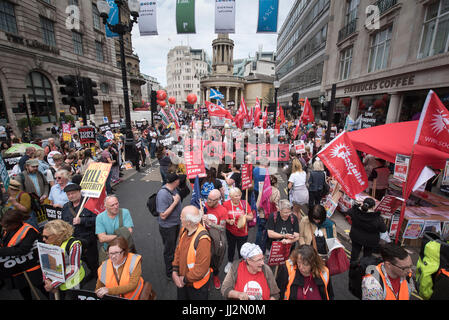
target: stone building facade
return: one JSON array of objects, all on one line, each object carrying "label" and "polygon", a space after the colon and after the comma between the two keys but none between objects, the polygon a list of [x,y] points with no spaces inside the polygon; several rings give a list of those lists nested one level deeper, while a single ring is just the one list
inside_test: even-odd
[{"label": "stone building facade", "polygon": [[[91,78],[97,82],[98,99],[101,103],[96,106],[96,114],[89,117],[98,124],[105,115],[111,121],[120,119],[119,109],[123,107],[123,97],[121,72],[117,65],[114,40],[106,37],[105,29],[96,6],[96,0],[0,0],[0,83],[0,121],[4,126],[7,122],[13,129],[15,133],[21,135],[16,122],[27,115],[22,103],[25,98],[30,115],[41,118],[43,125],[34,131],[48,137],[51,125],[59,119],[61,112],[69,115],[69,106],[62,105],[57,77],[65,75],[77,75]],[[79,19],[73,19],[76,9],[78,7]],[[67,9],[72,4],[75,8]]]}]

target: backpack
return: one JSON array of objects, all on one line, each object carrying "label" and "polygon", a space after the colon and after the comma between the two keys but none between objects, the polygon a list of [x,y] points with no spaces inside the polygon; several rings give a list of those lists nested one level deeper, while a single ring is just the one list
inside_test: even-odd
[{"label": "backpack", "polygon": [[[156,203],[157,195],[160,190],[159,191],[149,196],[149,197],[147,200],[147,201],[146,205],[149,211],[154,217],[158,217],[159,215],[159,213],[157,211],[157,207]],[[165,187],[161,189],[163,189],[167,190],[169,193],[173,195],[173,193]]]},{"label": "backpack", "polygon": [[449,269],[449,243],[442,240],[438,234],[431,232],[426,232],[423,237],[418,263],[417,261],[416,278],[417,290],[420,296],[424,299],[429,299],[433,296],[433,292],[436,278],[442,269]]},{"label": "backpack", "polygon": [[211,228],[208,230],[204,230],[200,232],[194,241],[194,249],[196,250],[200,239],[203,235],[207,234],[211,240],[211,258],[210,267],[214,269],[214,270],[218,270],[222,262],[224,257],[227,250],[227,242],[225,232],[221,232],[216,229]]},{"label": "backpack", "polygon": [[[366,269],[370,266],[376,266],[382,262],[382,258],[373,256],[369,256],[367,257],[362,257],[359,261],[351,262],[348,275],[348,288],[351,293],[356,297],[361,300],[362,298],[362,281],[366,274]],[[381,285],[383,284],[381,281]]]},{"label": "backpack", "polygon": [[213,183],[211,182],[205,182],[202,187],[200,192],[203,199],[207,199],[209,193],[215,188]]}]

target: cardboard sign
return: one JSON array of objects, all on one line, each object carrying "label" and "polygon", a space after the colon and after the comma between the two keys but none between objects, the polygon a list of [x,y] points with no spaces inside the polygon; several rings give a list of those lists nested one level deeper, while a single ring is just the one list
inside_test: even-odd
[{"label": "cardboard sign", "polygon": [[305,142],[301,140],[296,140],[295,142],[294,140],[294,145],[296,153],[297,154],[301,154],[306,152],[305,149]]},{"label": "cardboard sign", "polygon": [[87,144],[91,143],[95,144],[96,143],[95,134],[95,127],[85,126],[84,127],[80,127],[78,130],[80,141],[81,144]]},{"label": "cardboard sign", "polygon": [[251,186],[252,180],[252,165],[250,164],[243,164],[241,167],[241,174],[242,186],[242,190],[247,190]]},{"label": "cardboard sign", "polygon": [[268,265],[273,266],[280,265],[284,263],[288,258],[290,254],[291,244],[284,244],[283,245],[281,241],[273,241],[272,244],[268,261]]},{"label": "cardboard sign", "polygon": [[418,239],[420,236],[424,228],[425,222],[426,221],[420,220],[409,220],[403,235],[403,239]]},{"label": "cardboard sign", "polygon": [[34,267],[39,264],[38,259],[38,252],[37,250],[38,242],[39,241],[35,240],[29,252],[25,254],[16,256],[10,256],[2,255],[0,259],[0,270],[1,278],[7,277],[12,275],[17,274]]},{"label": "cardboard sign", "polygon": [[48,205],[44,205],[42,206],[44,210],[48,221],[49,221],[57,219],[62,219],[62,208],[52,207],[54,206]]},{"label": "cardboard sign", "polygon": [[375,209],[375,211],[378,211],[387,216],[391,216],[402,204],[403,200],[397,197],[391,195],[387,195],[382,198],[382,199],[378,205]]},{"label": "cardboard sign", "polygon": [[107,163],[93,162],[89,166],[84,175],[80,185],[82,189],[81,191],[83,196],[86,197],[99,198],[108,176],[111,169],[112,165],[111,163]]},{"label": "cardboard sign", "polygon": [[402,182],[405,182],[407,178],[409,168],[410,158],[409,156],[401,155],[402,154],[397,154],[395,162],[394,173],[394,178]]},{"label": "cardboard sign", "polygon": [[395,238],[398,229],[399,223],[399,219],[400,219],[399,215],[394,215],[392,216],[392,220],[391,222],[389,234],[390,238]]},{"label": "cardboard sign", "polygon": [[39,241],[38,246],[39,257],[42,273],[48,278],[54,281],[62,282],[64,283],[66,281],[65,276],[63,252],[62,248],[58,246],[41,243]]}]

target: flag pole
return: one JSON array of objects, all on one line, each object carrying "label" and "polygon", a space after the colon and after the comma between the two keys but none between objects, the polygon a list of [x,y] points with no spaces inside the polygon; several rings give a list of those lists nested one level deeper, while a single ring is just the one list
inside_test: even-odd
[{"label": "flag pole", "polygon": [[83,209],[85,204],[89,197],[84,197],[84,198],[79,209],[77,214],[76,217],[77,218],[79,217]]}]

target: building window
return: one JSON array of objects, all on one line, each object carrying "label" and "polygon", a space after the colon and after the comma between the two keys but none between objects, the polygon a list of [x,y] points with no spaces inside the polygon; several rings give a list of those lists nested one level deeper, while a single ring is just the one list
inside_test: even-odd
[{"label": "building window", "polygon": [[104,62],[104,57],[103,44],[101,42],[95,41],[96,51],[96,60],[100,62]]},{"label": "building window", "polygon": [[347,6],[345,18],[345,25],[347,25],[353,21],[357,18],[357,13],[360,0],[351,0],[347,2]]},{"label": "building window", "polygon": [[43,39],[43,42],[48,45],[51,46],[55,47],[56,45],[55,35],[54,26],[54,22],[50,20],[43,17],[40,17],[41,27]]},{"label": "building window", "polygon": [[11,33],[16,34],[17,34],[17,27],[14,9],[14,5],[9,2],[4,0],[0,0],[0,30]]},{"label": "building window", "polygon": [[344,80],[348,79],[350,74],[352,61],[352,57],[353,47],[350,47],[341,52],[340,63],[339,80]]},{"label": "building window", "polygon": [[443,53],[448,51],[449,41],[449,0],[440,0],[429,5],[426,10],[426,14],[423,28],[421,44],[418,58],[424,58]]},{"label": "building window", "polygon": [[69,5],[74,5],[79,6],[79,1],[77,0],[70,0],[68,1]]},{"label": "building window", "polygon": [[109,85],[106,83],[101,83],[100,85],[100,89],[102,93],[107,94],[109,93]]},{"label": "building window", "polygon": [[102,26],[100,17],[100,13],[96,5],[94,4],[92,4],[93,18],[93,25],[94,29],[99,30],[101,30],[101,26]]},{"label": "building window", "polygon": [[42,74],[38,72],[31,72],[28,76],[26,80],[27,91],[30,104],[31,113],[33,116],[41,118],[43,123],[55,122],[56,120],[55,104],[53,96],[52,87],[50,82],[47,77]]},{"label": "building window", "polygon": [[74,47],[74,53],[78,55],[83,55],[83,47],[82,36],[80,33],[73,31],[72,32],[72,39]]},{"label": "building window", "polygon": [[369,56],[368,72],[372,72],[384,69],[387,67],[390,49],[390,45],[392,32],[392,25],[390,27],[384,30],[377,33],[371,37],[370,55]]}]

